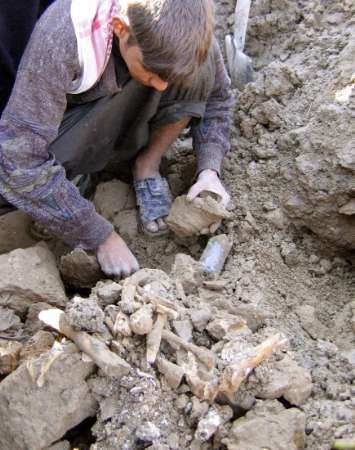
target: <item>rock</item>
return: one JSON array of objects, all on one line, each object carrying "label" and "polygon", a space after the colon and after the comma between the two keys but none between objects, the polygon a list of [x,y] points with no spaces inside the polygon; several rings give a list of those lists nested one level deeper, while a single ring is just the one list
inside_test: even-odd
[{"label": "rock", "polygon": [[58,344],[55,348],[27,364],[23,364],[14,372],[2,381],[0,385],[0,436],[0,448],[22,450],[36,450],[47,447],[59,439],[69,430],[96,413],[97,405],[89,390],[86,379],[94,370],[94,364],[82,360],[81,355],[73,344],[62,345]]},{"label": "rock", "polygon": [[152,443],[156,440],[160,438],[161,434],[160,430],[159,429],[156,425],[151,422],[146,422],[141,425],[140,425],[136,431],[136,437],[138,441],[138,442],[148,444],[148,443]]},{"label": "rock", "polygon": [[192,236],[198,234],[203,230],[220,221],[223,219],[230,218],[231,214],[218,202],[210,196],[207,196],[203,198],[198,197],[191,202],[188,201],[186,196],[181,196],[176,198],[173,204],[169,215],[166,220],[166,222],[173,232],[182,237]]},{"label": "rock", "polygon": [[4,340],[5,339],[0,339],[0,375],[7,375],[14,371],[17,368],[21,349],[22,349],[22,345],[20,342]]},{"label": "rock", "polygon": [[226,445],[229,450],[260,450],[264,449],[281,450],[303,450],[305,443],[305,414],[296,408],[285,409],[276,401],[269,401],[262,404],[258,403],[257,407],[247,413],[246,416],[236,420],[233,424],[228,438],[221,441]]},{"label": "rock", "polygon": [[44,331],[40,330],[31,338],[26,342],[21,350],[20,355],[21,362],[38,357],[51,349],[55,341],[54,336],[49,332]]},{"label": "rock", "polygon": [[219,427],[220,427],[230,420],[233,416],[233,409],[229,406],[222,406],[216,405],[211,407],[206,416],[199,421],[195,435],[195,439],[199,440],[203,442],[207,441],[215,434]]},{"label": "rock", "polygon": [[275,399],[282,396],[291,404],[295,406],[301,406],[310,396],[312,392],[312,379],[310,373],[305,369],[301,367],[287,355],[281,361],[277,361],[273,364],[270,372],[268,372],[267,379],[263,379],[261,383],[261,389],[258,390],[257,397],[268,399]]},{"label": "rock", "polygon": [[212,316],[212,312],[208,309],[201,309],[197,310],[191,310],[189,311],[191,319],[192,322],[194,327],[197,331],[202,332],[206,327],[209,321],[211,320]]},{"label": "rock", "polygon": [[203,278],[201,273],[201,269],[199,263],[189,256],[184,254],[177,254],[172,268],[171,275],[172,278],[179,281],[183,288],[186,295],[188,295],[196,293],[198,287],[202,286],[203,282]]},{"label": "rock", "polygon": [[65,283],[65,284],[75,288],[91,288],[95,286],[98,281],[105,278],[97,261],[95,256],[87,254],[83,249],[76,249],[75,250],[61,257],[60,266],[60,272]]},{"label": "rock", "polygon": [[183,339],[188,342],[192,340],[192,331],[193,329],[191,321],[188,319],[185,319],[181,320],[174,320],[173,322],[173,326],[177,334]]},{"label": "rock", "polygon": [[106,305],[116,304],[119,300],[122,289],[121,285],[116,282],[109,280],[105,281],[99,281],[96,286],[92,290],[92,294],[96,295],[103,304]]},{"label": "rock", "polygon": [[133,333],[140,335],[146,335],[152,330],[153,326],[153,311],[151,305],[145,305],[130,316],[130,327]]},{"label": "rock", "polygon": [[235,308],[235,313],[239,315],[245,319],[249,328],[254,332],[264,325],[266,320],[269,316],[264,310],[257,306],[250,304],[244,304],[240,303]]},{"label": "rock", "polygon": [[11,310],[6,308],[0,307],[0,332],[6,331],[10,329],[17,329],[21,327],[21,321],[19,317]]},{"label": "rock", "polygon": [[57,443],[52,445],[52,446],[46,448],[45,450],[71,450],[71,446],[69,441],[61,441]]},{"label": "rock", "polygon": [[225,338],[228,339],[233,339],[233,337],[243,334],[250,331],[247,326],[246,322],[243,318],[229,314],[225,313],[211,321],[206,328],[207,332],[214,338],[219,341]]},{"label": "rock", "polygon": [[125,210],[116,215],[113,221],[113,224],[115,228],[122,237],[127,240],[131,240],[138,236],[138,228],[137,213],[136,209],[131,209],[129,210]]},{"label": "rock", "polygon": [[316,312],[315,308],[309,305],[303,305],[295,309],[301,323],[302,328],[314,339],[325,339],[328,335],[328,331],[325,325],[320,322],[316,316]]},{"label": "rock", "polygon": [[59,272],[53,255],[45,244],[41,243],[35,246],[25,249],[19,249],[0,256],[0,306],[5,305],[21,313],[25,312],[31,304],[42,301],[56,306],[63,307],[67,300],[63,284],[60,278]]},{"label": "rock", "polygon": [[33,246],[37,243],[29,234],[29,230],[32,220],[28,215],[20,211],[14,211],[0,217],[0,254],[7,253],[19,248],[27,248]]},{"label": "rock", "polygon": [[93,333],[98,332],[104,332],[106,328],[104,324],[105,314],[99,306],[94,296],[90,296],[89,298],[83,298],[76,296],[67,304],[66,311],[66,316],[69,323],[75,330],[81,330],[88,331]]},{"label": "rock", "polygon": [[32,334],[36,333],[37,331],[41,330],[46,327],[45,326],[41,320],[39,318],[39,314],[40,312],[45,310],[52,309],[52,306],[47,303],[41,302],[37,302],[39,303],[35,303],[29,307],[28,313],[26,319],[25,326],[28,331]]},{"label": "rock", "polygon": [[355,302],[354,300],[351,304],[352,313],[351,322],[352,329],[355,334]]},{"label": "rock", "polygon": [[134,209],[136,204],[134,191],[130,185],[118,180],[114,180],[104,183],[100,183],[97,188],[94,197],[93,202],[99,214],[100,214],[108,220],[112,222],[121,211],[129,209]]}]

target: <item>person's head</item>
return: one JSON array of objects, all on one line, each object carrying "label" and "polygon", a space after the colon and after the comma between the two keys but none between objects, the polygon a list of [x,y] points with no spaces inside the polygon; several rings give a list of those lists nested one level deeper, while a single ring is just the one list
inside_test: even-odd
[{"label": "person's head", "polygon": [[199,66],[206,60],[212,40],[214,24],[213,15],[213,0],[127,0],[126,12],[123,16],[113,19],[114,32],[119,37],[121,54],[125,61],[132,76],[143,84],[161,91],[165,90],[170,83],[178,83],[187,84],[194,75]]}]

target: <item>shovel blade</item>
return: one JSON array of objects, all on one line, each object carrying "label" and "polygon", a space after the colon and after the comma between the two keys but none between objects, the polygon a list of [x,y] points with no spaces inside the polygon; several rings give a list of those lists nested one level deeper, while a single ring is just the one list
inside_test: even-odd
[{"label": "shovel blade", "polygon": [[239,90],[243,90],[246,84],[253,81],[254,75],[253,67],[251,58],[237,48],[234,40],[232,36],[228,35],[226,37],[226,50],[228,67],[233,87],[237,87]]}]

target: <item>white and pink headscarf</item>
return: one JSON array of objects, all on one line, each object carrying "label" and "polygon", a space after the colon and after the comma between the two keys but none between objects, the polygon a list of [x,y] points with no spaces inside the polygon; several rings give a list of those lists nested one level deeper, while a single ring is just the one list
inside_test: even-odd
[{"label": "white and pink headscarf", "polygon": [[113,28],[112,21],[113,17],[121,17],[121,10],[122,0],[72,0],[71,9],[71,16],[77,40],[78,52],[78,56],[81,70],[80,77],[74,80],[70,93],[77,94],[87,91],[99,80],[107,65],[112,50],[113,34]]}]

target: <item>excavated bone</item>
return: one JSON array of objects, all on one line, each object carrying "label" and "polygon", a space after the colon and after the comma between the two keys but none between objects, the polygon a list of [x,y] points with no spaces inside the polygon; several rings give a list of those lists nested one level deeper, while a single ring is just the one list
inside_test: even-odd
[{"label": "excavated bone", "polygon": [[137,291],[140,297],[139,297],[142,301],[148,303],[152,303],[155,307],[160,306],[166,308],[166,312],[169,317],[173,319],[177,319],[179,315],[177,311],[177,307],[174,303],[174,302],[164,299],[158,295],[147,292],[142,288],[141,287],[137,287]]},{"label": "excavated bone", "polygon": [[209,350],[202,347],[197,346],[191,343],[187,342],[178,336],[171,332],[167,330],[163,330],[162,337],[174,346],[181,347],[187,351],[189,351],[198,357],[201,362],[206,365],[207,368],[210,369],[214,368],[216,364],[216,355]]},{"label": "excavated bone", "polygon": [[132,331],[130,325],[130,321],[127,315],[122,312],[118,312],[115,321],[113,328],[113,330],[114,336],[121,335],[126,337],[130,337],[132,335]]},{"label": "excavated bone", "polygon": [[147,362],[150,364],[154,364],[156,360],[160,348],[162,337],[162,333],[165,325],[167,321],[167,316],[163,313],[164,314],[159,313],[153,327],[151,331],[147,337],[147,350],[146,348]]},{"label": "excavated bone", "polygon": [[175,364],[170,362],[162,357],[157,357],[157,367],[160,373],[163,374],[167,382],[172,389],[177,389],[181,383],[182,379],[184,375],[184,370],[180,367]]},{"label": "excavated bone", "polygon": [[84,332],[77,332],[69,325],[64,312],[58,309],[51,309],[43,311],[39,314],[39,318],[47,325],[53,328],[74,342],[80,350],[87,354],[106,375],[110,377],[121,377],[128,374],[131,368],[129,364],[117,355],[109,350],[105,343],[98,339]]},{"label": "excavated bone", "polygon": [[153,325],[153,319],[152,317],[153,313],[153,309],[151,305],[143,305],[140,309],[130,316],[130,327],[132,331],[136,334],[141,335],[145,335],[151,332]]},{"label": "excavated bone", "polygon": [[203,198],[199,197],[190,202],[187,199],[187,195],[176,198],[173,204],[169,215],[165,221],[175,234],[182,237],[192,236],[198,234],[203,230],[220,221],[223,219],[230,218],[231,214],[224,208],[222,204],[213,199],[210,195]]},{"label": "excavated bone", "polygon": [[239,388],[242,383],[256,367],[269,358],[276,351],[286,345],[287,341],[281,334],[277,334],[270,337],[254,349],[253,355],[249,357],[237,364],[233,364],[225,369],[221,376],[218,390],[232,401],[235,393]]},{"label": "excavated bone", "polygon": [[215,374],[211,372],[203,371],[197,361],[196,357],[190,353],[186,362],[182,364],[182,366],[185,372],[186,381],[190,387],[191,391],[196,397],[202,401],[206,401],[211,402],[215,399],[218,394],[218,385],[219,381]]}]

